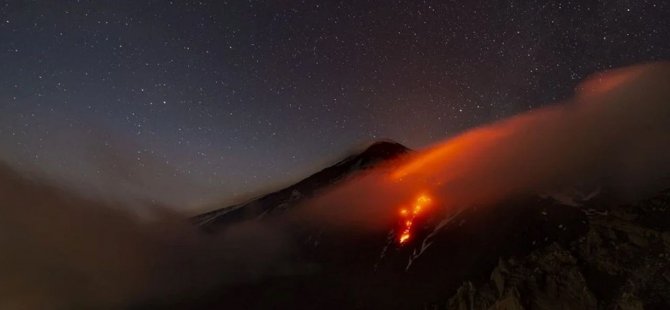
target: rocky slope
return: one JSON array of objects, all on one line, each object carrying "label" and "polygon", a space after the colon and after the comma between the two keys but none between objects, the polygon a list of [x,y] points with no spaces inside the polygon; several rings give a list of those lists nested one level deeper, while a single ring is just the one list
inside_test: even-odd
[{"label": "rocky slope", "polygon": [[465,282],[448,302],[446,308],[455,309],[664,309],[670,308],[670,191],[665,191],[653,198],[629,205],[613,206],[599,212],[587,212],[588,230],[573,241],[565,245],[554,243],[536,250],[525,256],[517,257],[501,257],[499,263],[492,271],[488,281],[478,283],[471,281]]}]

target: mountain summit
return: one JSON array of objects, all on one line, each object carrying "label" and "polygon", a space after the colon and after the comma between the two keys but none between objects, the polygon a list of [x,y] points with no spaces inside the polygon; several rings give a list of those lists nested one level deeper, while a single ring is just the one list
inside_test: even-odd
[{"label": "mountain summit", "polygon": [[311,197],[319,191],[331,186],[360,171],[374,167],[379,164],[399,157],[412,151],[403,145],[393,141],[387,140],[373,143],[360,153],[351,155],[333,165],[322,170],[294,184],[283,189],[251,200],[246,202],[222,208],[199,215],[193,218],[195,223],[209,232],[230,223],[247,220],[260,217],[280,211],[298,203],[305,198]]}]

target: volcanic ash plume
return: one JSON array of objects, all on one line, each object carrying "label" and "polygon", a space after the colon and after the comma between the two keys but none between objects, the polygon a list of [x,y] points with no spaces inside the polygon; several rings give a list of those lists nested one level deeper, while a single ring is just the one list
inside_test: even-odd
[{"label": "volcanic ash plume", "polygon": [[350,227],[379,228],[393,219],[397,214],[396,210],[403,202],[410,201],[420,193],[430,193],[439,205],[447,209],[466,207],[475,204],[489,204],[513,195],[557,189],[585,182],[613,187],[622,193],[636,195],[653,186],[659,186],[670,173],[670,63],[654,63],[609,71],[592,76],[579,86],[573,99],[471,130],[389,165],[346,183],[311,201],[307,212],[316,219]]}]

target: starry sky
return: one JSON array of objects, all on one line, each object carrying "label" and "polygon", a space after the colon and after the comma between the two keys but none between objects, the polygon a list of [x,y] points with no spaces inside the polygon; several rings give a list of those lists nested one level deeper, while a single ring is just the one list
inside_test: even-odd
[{"label": "starry sky", "polygon": [[378,139],[392,139],[416,149],[474,127],[570,97],[576,84],[591,73],[615,67],[654,60],[670,60],[670,4],[666,1],[629,0],[587,1],[219,1],[19,1],[0,1],[0,159],[22,169],[37,171],[98,190],[112,188],[115,193],[147,196],[182,208],[214,201],[231,202],[261,191],[293,182],[341,158],[345,153]]}]

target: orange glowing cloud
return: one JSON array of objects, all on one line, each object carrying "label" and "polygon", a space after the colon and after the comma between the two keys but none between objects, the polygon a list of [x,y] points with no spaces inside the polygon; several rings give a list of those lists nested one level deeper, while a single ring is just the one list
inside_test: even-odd
[{"label": "orange glowing cloud", "polygon": [[[670,173],[670,63],[655,63],[601,73],[583,83],[576,97],[561,104],[556,104],[471,130],[418,152],[408,158],[381,167],[343,184],[308,202],[307,213],[339,227],[382,228],[397,219],[397,208],[402,202],[413,201],[419,193],[429,193],[439,204],[430,212],[445,212],[475,204],[487,205],[513,195],[556,189],[582,182],[595,182],[620,188],[620,193],[634,192]],[[407,210],[408,227],[412,225],[411,208]],[[409,239],[409,235],[400,233],[401,243]]]}]

